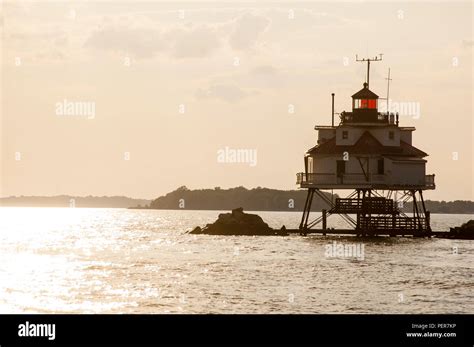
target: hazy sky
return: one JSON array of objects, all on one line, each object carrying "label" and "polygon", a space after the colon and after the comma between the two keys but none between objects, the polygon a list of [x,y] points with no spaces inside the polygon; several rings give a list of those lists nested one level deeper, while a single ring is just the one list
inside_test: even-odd
[{"label": "hazy sky", "polygon": [[[1,110],[1,196],[20,195],[125,195],[134,197],[153,198],[183,185],[193,188],[246,186],[295,189],[296,173],[302,171],[304,151],[316,144],[315,124],[330,124],[330,93],[336,92],[336,112],[350,109],[351,95],[362,88],[366,66],[355,62],[355,54],[373,56],[384,52],[383,62],[372,63],[370,88],[383,98],[386,94],[386,77],[389,66],[393,78],[390,95],[395,103],[416,103],[420,108],[419,117],[401,116],[401,126],[416,126],[413,144],[429,154],[426,173],[436,173],[437,191],[427,193],[426,198],[447,200],[473,199],[473,2],[429,2],[411,3],[349,2],[339,3],[301,2],[145,2],[5,2],[0,19],[2,63]],[[256,164],[219,162],[217,152],[226,149],[247,149],[256,153]],[[80,102],[87,103],[86,114],[79,110]]]}]

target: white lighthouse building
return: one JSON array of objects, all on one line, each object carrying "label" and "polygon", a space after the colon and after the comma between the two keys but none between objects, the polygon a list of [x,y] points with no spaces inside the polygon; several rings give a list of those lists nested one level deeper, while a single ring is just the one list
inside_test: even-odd
[{"label": "white lighthouse building", "polygon": [[[426,175],[427,153],[412,145],[412,135],[416,128],[400,126],[398,114],[378,111],[379,97],[369,89],[368,79],[371,58],[368,62],[367,81],[363,84],[363,88],[352,95],[352,110],[341,112],[339,125],[334,126],[334,94],[333,98],[333,126],[315,126],[318,133],[316,145],[307,151],[304,158],[304,172],[297,174],[297,183],[300,188],[309,189],[300,229],[303,234],[321,222],[326,230],[326,218],[329,214],[338,213],[362,234],[388,234],[392,235],[407,234],[424,234],[430,232],[429,215],[425,208],[422,191],[435,188],[434,175]],[[309,222],[312,198],[315,193],[328,202],[332,208],[313,222]],[[333,189],[343,190],[348,189],[354,191],[346,198],[330,200],[320,191]],[[401,212],[401,208],[408,199],[413,201],[413,213],[411,217]]]}]

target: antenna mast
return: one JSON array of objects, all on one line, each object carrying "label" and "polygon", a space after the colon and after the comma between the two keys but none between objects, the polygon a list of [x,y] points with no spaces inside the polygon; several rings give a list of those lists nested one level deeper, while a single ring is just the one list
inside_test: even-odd
[{"label": "antenna mast", "polygon": [[386,99],[387,105],[387,112],[389,112],[389,92],[390,82],[392,79],[390,77],[390,67],[388,70],[388,77],[386,78],[387,82],[387,95]]},{"label": "antenna mast", "polygon": [[370,67],[370,62],[373,61],[381,61],[382,59],[383,54],[382,53],[377,56],[373,58],[365,58],[359,59],[357,54],[356,56],[356,61],[359,62],[367,62],[367,77],[366,81],[367,85],[367,88],[369,88]]}]

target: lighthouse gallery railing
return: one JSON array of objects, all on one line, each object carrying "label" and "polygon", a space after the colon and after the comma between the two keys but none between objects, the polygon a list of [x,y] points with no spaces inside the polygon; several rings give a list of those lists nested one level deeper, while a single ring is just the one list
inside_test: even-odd
[{"label": "lighthouse gallery railing", "polygon": [[[334,185],[355,184],[391,184],[389,175],[375,174],[370,174],[367,176],[363,174],[346,174],[338,175],[331,173],[297,173],[297,184],[319,185],[330,184]],[[425,175],[425,181],[415,185],[418,186],[422,186],[434,188],[435,184],[434,175]]]}]

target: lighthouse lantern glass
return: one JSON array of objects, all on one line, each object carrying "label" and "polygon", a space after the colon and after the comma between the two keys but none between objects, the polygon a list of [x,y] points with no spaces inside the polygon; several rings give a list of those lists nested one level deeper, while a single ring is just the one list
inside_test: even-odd
[{"label": "lighthouse lantern glass", "polygon": [[377,99],[355,99],[354,102],[354,108],[357,109],[377,109]]}]

